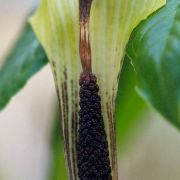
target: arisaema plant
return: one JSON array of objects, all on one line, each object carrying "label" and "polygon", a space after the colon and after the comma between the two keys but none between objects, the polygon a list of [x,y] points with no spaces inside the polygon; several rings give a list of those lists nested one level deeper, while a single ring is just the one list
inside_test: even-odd
[{"label": "arisaema plant", "polygon": [[[35,34],[34,35],[29,24],[26,27],[14,50],[7,59],[0,72],[0,94],[2,98],[0,100],[0,108],[2,109],[10,99],[25,83],[28,79],[44,65],[49,62],[51,66],[54,77],[61,113],[60,119],[68,177],[72,180],[78,179],[82,180],[89,179],[111,179],[115,180],[121,177],[118,173],[116,139],[116,123],[120,118],[119,108],[121,104],[119,97],[121,93],[121,72],[123,64],[129,58],[136,72],[138,83],[136,88],[141,97],[154,107],[170,122],[178,128],[180,127],[180,57],[179,49],[180,47],[180,4],[179,0],[150,0],[78,0],[42,0],[37,10],[29,21]],[[127,113],[131,114],[139,106],[135,104]],[[127,98],[125,93],[124,102],[132,102],[128,100],[131,95],[127,96]],[[16,82],[14,86],[12,84],[7,85],[6,81]],[[22,51],[28,52],[22,55]],[[16,67],[16,71],[12,70]],[[136,74],[128,74],[131,76]],[[126,80],[128,84],[128,76]],[[7,87],[8,91],[4,91]]]}]

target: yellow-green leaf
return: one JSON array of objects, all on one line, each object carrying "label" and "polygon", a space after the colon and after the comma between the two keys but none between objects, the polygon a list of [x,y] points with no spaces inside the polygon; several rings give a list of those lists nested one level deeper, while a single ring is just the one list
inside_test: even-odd
[{"label": "yellow-green leaf", "polygon": [[[67,164],[69,172],[69,179],[78,179],[77,175],[76,158],[76,140],[78,124],[78,101],[79,103],[78,93],[79,87],[78,82],[81,71],[81,67],[79,55],[79,33],[78,10],[78,0],[43,0],[37,12],[31,19],[31,23],[37,36],[45,49],[50,61],[54,75],[61,107],[63,136],[65,147]],[[114,116],[115,108],[115,101],[118,88],[118,83],[119,75],[122,65],[125,48],[131,33],[136,26],[144,19],[153,12],[165,4],[165,0],[98,0],[94,0],[92,5],[90,25],[90,37],[92,52],[92,64],[93,72],[96,74],[100,88],[100,94],[102,101],[102,109],[108,140],[113,179],[117,179],[116,147],[115,136],[115,120]]]}]

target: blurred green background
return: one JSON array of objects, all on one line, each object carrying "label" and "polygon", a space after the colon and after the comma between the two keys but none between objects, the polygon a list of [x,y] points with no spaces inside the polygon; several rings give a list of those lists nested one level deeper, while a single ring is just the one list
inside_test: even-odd
[{"label": "blurred green background", "polygon": [[[67,180],[63,151],[63,146],[60,135],[60,120],[57,99],[51,71],[49,65],[47,65],[29,81],[27,85],[14,97],[6,108],[0,114],[0,180]],[[121,180],[180,180],[180,173],[179,169],[180,165],[180,140],[178,131],[167,122],[157,113],[150,107],[149,107],[139,98],[134,89],[136,82],[136,75],[127,58],[121,74],[120,85],[121,91],[119,91],[117,101],[120,102],[116,108],[118,156],[119,166],[119,175]],[[25,17],[34,4],[39,2],[35,0],[5,0],[7,1],[0,0],[0,65],[2,65],[4,59],[21,29]]]}]

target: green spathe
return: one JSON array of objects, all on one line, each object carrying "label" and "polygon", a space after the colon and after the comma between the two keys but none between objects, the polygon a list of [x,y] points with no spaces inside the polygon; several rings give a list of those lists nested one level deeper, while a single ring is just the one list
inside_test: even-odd
[{"label": "green spathe", "polygon": [[[37,36],[44,47],[50,61],[54,75],[61,107],[63,136],[65,147],[67,164],[69,169],[69,179],[77,179],[76,154],[76,140],[78,117],[78,101],[79,103],[78,93],[79,89],[78,82],[81,71],[81,67],[78,50],[79,45],[79,41],[78,0],[43,0],[39,9],[35,15],[31,19],[31,23]],[[113,179],[117,179],[116,153],[115,132],[115,122],[114,118],[115,106],[115,102],[118,86],[118,76],[122,66],[125,49],[127,43],[130,35],[134,28],[144,19],[153,12],[165,4],[165,0],[111,0],[105,0],[101,1],[93,1],[91,14],[90,27],[90,36],[92,52],[92,68],[98,79],[98,83],[100,87],[100,94],[102,101],[102,110],[105,123],[110,152],[110,158],[112,169],[112,173]]]}]

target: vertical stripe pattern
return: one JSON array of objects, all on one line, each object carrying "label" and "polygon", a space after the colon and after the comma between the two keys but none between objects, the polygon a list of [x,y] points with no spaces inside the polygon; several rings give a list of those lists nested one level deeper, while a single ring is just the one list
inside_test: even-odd
[{"label": "vertical stripe pattern", "polygon": [[[77,180],[77,166],[76,147],[78,123],[79,99],[78,93],[79,91],[78,81],[81,70],[82,72],[79,54],[79,35],[78,0],[43,0],[37,12],[30,20],[36,34],[43,46],[48,56],[53,72],[60,104],[61,114],[62,134],[64,142],[65,156],[68,169],[69,180]],[[117,169],[115,126],[115,119],[114,115],[115,109],[115,101],[118,88],[118,79],[122,65],[125,51],[125,48],[131,33],[138,23],[144,19],[150,14],[165,4],[165,0],[94,0],[92,5],[90,27],[90,37],[92,52],[92,68],[97,77],[98,83],[100,87],[100,92],[102,108],[102,112],[109,146],[110,160],[112,171],[112,180],[118,180]]]}]

